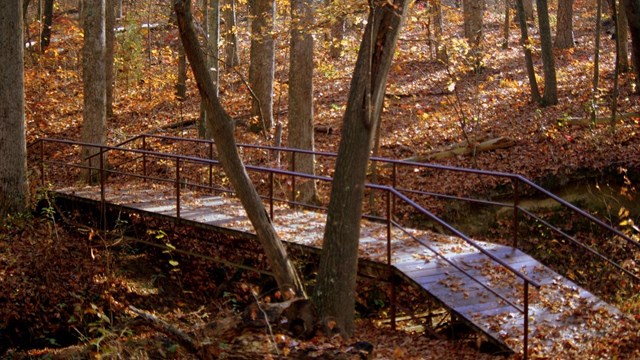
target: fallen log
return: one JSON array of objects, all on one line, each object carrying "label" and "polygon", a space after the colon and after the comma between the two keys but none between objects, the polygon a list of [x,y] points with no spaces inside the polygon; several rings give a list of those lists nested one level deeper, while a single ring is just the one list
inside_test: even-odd
[{"label": "fallen log", "polygon": [[514,146],[516,142],[508,138],[502,137],[498,137],[473,145],[468,144],[466,141],[451,149],[432,153],[424,155],[419,155],[403,159],[403,161],[421,162],[425,162],[444,159],[459,155],[477,154],[477,153],[507,148]]},{"label": "fallen log", "polygon": [[[558,119],[558,122],[564,124],[568,125],[583,126],[600,125],[604,124],[609,125],[611,121],[611,115],[606,116],[602,116],[596,117],[595,122],[589,116],[585,117],[563,117]],[[636,112],[627,113],[616,115],[616,121],[626,120],[631,118],[640,117],[640,113]]]}]

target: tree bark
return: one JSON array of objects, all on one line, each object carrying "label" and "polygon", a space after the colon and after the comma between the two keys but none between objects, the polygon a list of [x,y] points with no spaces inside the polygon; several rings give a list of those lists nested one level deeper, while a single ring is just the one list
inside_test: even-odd
[{"label": "tree bark", "polygon": [[234,121],[223,108],[215,91],[212,79],[194,29],[190,5],[190,0],[174,0],[174,6],[176,10],[180,35],[202,98],[207,108],[207,118],[223,168],[244,208],[256,232],[258,238],[265,252],[279,287],[286,294],[290,292],[304,294],[303,286],[298,275],[289,258],[283,245],[275,231],[261,199],[246,172],[237,150],[234,134]]},{"label": "tree bark", "polygon": [[[219,95],[219,58],[220,16],[220,0],[204,0],[205,14],[205,32],[207,37],[206,58],[208,67],[210,70],[214,85],[216,95]],[[203,101],[201,103],[200,110],[200,118],[199,135],[201,138],[212,139],[211,130],[207,128],[206,115],[206,108]]]},{"label": "tree bark", "polygon": [[537,83],[533,61],[531,48],[532,44],[528,35],[528,27],[523,2],[523,0],[516,0],[517,14],[521,32],[521,45],[523,49],[525,60],[525,66],[530,86],[532,101],[539,103],[542,101]]},{"label": "tree bark", "polygon": [[105,58],[106,84],[106,113],[107,117],[113,116],[113,110],[114,94],[116,85],[116,81],[114,69],[114,58],[115,36],[115,26],[116,22],[115,15],[115,0],[106,0],[105,16],[106,46]]},{"label": "tree bark", "polygon": [[629,41],[628,26],[626,12],[625,7],[626,9],[625,2],[628,0],[620,0],[620,8],[617,21],[616,38],[620,45],[619,50],[619,55],[618,63],[620,72],[625,73],[629,72],[629,66],[628,39]]},{"label": "tree bark", "polygon": [[545,86],[542,99],[542,106],[554,105],[558,103],[557,94],[557,84],[554,58],[552,45],[548,6],[547,0],[536,0],[537,7],[541,46],[541,56],[543,64],[544,80]]},{"label": "tree bark", "polygon": [[[106,48],[105,39],[105,0],[85,0],[84,7],[84,19],[83,23],[84,33],[83,58],[83,89],[84,93],[83,124],[81,132],[81,137],[83,142],[101,145],[106,143],[106,86],[105,53]],[[95,169],[99,168],[99,158],[92,155],[99,153],[99,148],[93,147],[83,147],[81,153],[85,166],[89,166]],[[84,181],[91,182],[95,172],[84,169],[83,174]]]},{"label": "tree bark", "polygon": [[358,248],[365,181],[370,151],[369,145],[375,129],[383,103],[387,78],[401,26],[406,14],[410,0],[381,1],[373,1],[354,71],[344,118],[329,207],[315,295],[316,304],[323,318],[334,317],[345,336],[353,333],[356,277],[358,260]]},{"label": "tree bark", "polygon": [[43,19],[40,19],[43,21],[42,34],[41,32],[40,47],[41,51],[44,52],[50,43],[52,26],[53,22],[53,10],[54,0],[44,0],[44,6]]},{"label": "tree bark", "polygon": [[[311,31],[313,20],[312,0],[291,0],[291,16],[292,20],[291,29],[289,81],[289,108],[288,135],[289,147],[308,150],[314,150],[313,105],[313,51],[314,43]],[[317,203],[316,180],[301,179],[297,189],[296,200],[305,203]],[[315,157],[310,154],[292,153],[293,158],[291,170],[315,175]]]},{"label": "tree bark", "polygon": [[484,10],[484,0],[463,0],[464,28],[465,37],[473,47],[477,47],[482,37],[483,18]]},{"label": "tree bark", "polygon": [[632,43],[632,63],[635,75],[636,92],[640,94],[640,0],[626,0],[624,2],[631,41]]},{"label": "tree bark", "polygon": [[0,4],[0,47],[0,64],[0,122],[0,175],[0,218],[4,218],[5,214],[26,211],[28,197],[24,106],[24,69],[23,54],[24,50],[22,5],[20,0],[2,0]]},{"label": "tree bark", "polygon": [[342,6],[343,8],[342,0],[325,0],[325,6],[330,7],[330,14],[333,14],[330,18],[329,40],[330,42],[330,54],[331,58],[336,59],[340,58],[342,56],[343,46],[343,42],[345,31],[345,26],[346,18]]},{"label": "tree bark", "polygon": [[559,0],[558,3],[557,15],[556,36],[554,46],[560,49],[566,49],[574,47],[573,24],[573,4],[574,0]]},{"label": "tree bark", "polygon": [[222,10],[222,12],[225,22],[226,29],[225,30],[225,66],[228,68],[233,68],[239,64],[238,45],[236,31],[236,11],[235,0],[227,0]]},{"label": "tree bark", "polygon": [[256,96],[252,101],[252,112],[254,116],[262,116],[261,123],[265,131],[269,131],[273,126],[273,90],[275,63],[275,54],[273,34],[275,21],[275,0],[252,0],[250,5],[252,18],[251,25],[251,38],[249,80],[249,84]]}]

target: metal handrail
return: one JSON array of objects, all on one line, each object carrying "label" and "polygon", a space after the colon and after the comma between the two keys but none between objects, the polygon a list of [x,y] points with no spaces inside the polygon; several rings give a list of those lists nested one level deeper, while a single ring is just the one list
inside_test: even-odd
[{"label": "metal handrail", "polygon": [[[414,236],[409,234],[411,238],[446,260],[452,265],[524,315],[525,339],[524,338],[525,358],[528,344],[528,293],[530,285],[539,288],[540,284],[525,274],[517,270],[435,215],[408,197],[408,194],[435,196],[499,206],[510,207],[514,209],[514,227],[517,241],[518,212],[522,212],[587,250],[601,259],[607,261],[618,269],[637,280],[640,278],[622,267],[612,260],[603,255],[523,208],[518,203],[518,183],[523,183],[553,199],[565,207],[619,236],[635,246],[640,247],[640,243],[632,239],[581,209],[578,208],[544,189],[521,175],[473,169],[469,169],[446,166],[380,158],[374,158],[370,160],[390,163],[393,167],[393,185],[365,184],[366,188],[387,192],[387,224],[398,228],[408,234],[408,231],[393,219],[390,202],[393,196],[393,204],[398,199],[409,205],[416,211],[425,215],[464,241],[519,278],[524,282],[524,307],[520,307],[494,290],[479,281]],[[210,166],[221,166],[218,160],[186,155],[158,152],[144,149],[122,148],[122,145],[141,139],[144,145],[147,137],[181,141],[189,141],[209,144],[211,149],[213,144],[210,140],[194,139],[186,140],[182,138],[143,134],[114,146],[103,145],[60,139],[40,139],[28,146],[31,147],[40,144],[41,167],[43,171],[41,175],[44,183],[44,163],[100,170],[101,197],[102,207],[104,212],[105,197],[104,188],[106,178],[104,173],[112,173],[155,181],[176,182],[176,216],[180,220],[180,188],[183,184],[180,178],[180,162],[187,162]],[[409,166],[500,177],[507,178],[514,182],[515,198],[513,205],[512,204],[411,190],[397,187],[395,177],[398,166]],[[44,142],[99,148],[99,152],[93,155],[100,155],[99,169],[81,164],[71,164],[60,161],[44,161]],[[104,154],[111,151],[140,154],[143,161],[143,175],[104,168]],[[291,170],[281,169],[252,165],[245,165],[246,170],[269,173],[271,185],[269,197],[271,217],[273,217],[273,204],[275,200],[305,206],[292,200],[274,198],[273,189],[274,175],[300,177],[315,180],[331,182],[332,177],[301,173]],[[146,156],[171,159],[175,161],[176,167],[175,181],[146,175]],[[335,157],[336,153],[310,151],[283,147],[273,147],[241,144],[237,146],[276,151],[285,151]],[[390,251],[391,234],[388,228],[388,263],[392,266]],[[201,187],[213,190],[210,179],[210,186],[197,185]],[[313,207],[317,209],[327,209],[324,207]]]}]

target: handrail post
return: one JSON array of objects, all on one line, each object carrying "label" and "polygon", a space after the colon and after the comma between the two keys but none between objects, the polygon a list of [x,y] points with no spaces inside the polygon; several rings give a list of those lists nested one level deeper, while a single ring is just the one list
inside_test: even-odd
[{"label": "handrail post", "polygon": [[513,247],[517,249],[518,243],[518,232],[519,228],[518,217],[519,213],[518,209],[519,205],[519,179],[517,178],[512,179],[514,188],[514,195],[513,218]]},{"label": "handrail post", "polygon": [[42,140],[40,140],[40,159],[41,181],[41,185],[44,189],[45,183],[45,175],[44,156],[44,141]]},{"label": "handrail post", "polygon": [[393,272],[391,266],[392,262],[391,249],[391,241],[392,211],[391,200],[392,194],[390,191],[386,191],[386,211],[387,253],[387,262],[389,274],[389,279],[391,283],[391,307],[390,311],[391,321],[391,326],[392,330],[396,330],[396,286],[394,277]]},{"label": "handrail post", "polygon": [[[143,182],[146,182],[147,180],[147,176],[146,157],[146,153],[144,153],[142,154],[143,162],[142,166],[143,168]],[[147,150],[146,141],[146,137],[147,136],[143,135],[142,140],[142,150],[146,151]]]},{"label": "handrail post", "polygon": [[523,356],[524,360],[528,360],[528,351],[529,329],[529,282],[526,280],[524,280],[524,328],[523,351]]},{"label": "handrail post", "polygon": [[273,172],[269,172],[270,184],[269,194],[270,206],[270,215],[272,222],[274,218],[274,176]]},{"label": "handrail post", "polygon": [[[393,164],[392,171],[392,185],[393,189],[397,190],[397,163],[394,162]],[[396,199],[394,195],[392,203],[392,209],[395,214],[396,203]]]},{"label": "handrail post", "polygon": [[[292,188],[291,201],[294,202],[296,201],[296,179],[295,175],[292,174]],[[291,162],[292,170],[290,171],[295,172],[296,170],[296,156],[297,152],[296,151],[292,151],[292,164]]]},{"label": "handrail post", "polygon": [[180,198],[180,158],[176,156],[176,217],[179,221],[180,217],[180,207],[181,203]]},{"label": "handrail post", "polygon": [[[106,208],[105,185],[104,161],[104,149],[101,145],[99,148],[99,157],[100,175],[99,173],[100,181],[101,205],[101,217],[102,227],[103,231],[106,231]],[[91,172],[91,166],[90,168],[90,174]]]},{"label": "handrail post", "polygon": [[[213,169],[212,171],[213,166],[212,162],[209,162],[209,188],[212,193],[213,191]],[[213,159],[213,142],[209,142],[209,160],[212,161]]]}]

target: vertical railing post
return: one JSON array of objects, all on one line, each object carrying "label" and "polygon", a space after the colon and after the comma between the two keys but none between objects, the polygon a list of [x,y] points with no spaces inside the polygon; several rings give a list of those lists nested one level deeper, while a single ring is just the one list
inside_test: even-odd
[{"label": "vertical railing post", "polygon": [[391,204],[392,192],[387,189],[386,204],[386,220],[387,230],[386,228],[387,236],[387,262],[389,274],[389,279],[391,283],[391,309],[390,313],[391,319],[391,324],[392,330],[396,330],[396,284],[391,265],[392,263],[391,243],[392,237],[392,208]]},{"label": "vertical railing post", "polygon": [[524,328],[523,351],[523,356],[524,360],[528,360],[528,351],[529,329],[529,282],[526,280],[524,280]]},{"label": "vertical railing post", "polygon": [[176,156],[176,217],[179,221],[180,217],[180,209],[181,205],[180,192],[180,158]]},{"label": "vertical railing post", "polygon": [[[101,145],[99,148],[99,171],[100,171],[99,175],[100,179],[101,207],[101,215],[102,229],[106,232],[106,207],[105,184],[104,161],[104,150]],[[91,165],[89,172],[91,174],[92,169]]]},{"label": "vertical railing post", "polygon": [[[209,164],[209,188],[212,193],[213,191],[213,165],[211,161]],[[209,142],[209,160],[212,161],[213,161],[213,142]]]},{"label": "vertical railing post", "polygon": [[518,234],[519,226],[518,222],[519,212],[519,178],[513,178],[514,194],[513,217],[513,247],[517,249],[518,243]]},{"label": "vertical railing post", "polygon": [[[294,202],[296,201],[296,179],[295,175],[292,175],[292,181],[291,179],[292,184],[292,188],[291,201]],[[294,149],[292,152],[292,165],[291,163],[292,170],[290,171],[295,172],[296,170],[296,155],[297,153]]]},{"label": "vertical railing post", "polygon": [[[142,163],[143,171],[143,182],[146,182],[147,180],[147,176],[146,157],[146,153],[143,152],[142,157],[143,165]],[[143,135],[142,140],[142,150],[145,151],[147,150],[146,141],[146,136]]]},{"label": "vertical railing post", "polygon": [[[392,171],[392,186],[394,190],[398,190],[396,189],[397,183],[397,163],[394,162],[393,164]],[[396,199],[394,195],[392,203],[392,209],[393,213],[395,213],[396,203]]]},{"label": "vertical railing post", "polygon": [[41,185],[44,189],[45,183],[45,175],[44,156],[44,140],[40,140],[40,160],[41,180]]},{"label": "vertical railing post", "polygon": [[273,172],[269,172],[270,184],[269,194],[270,206],[270,215],[272,222],[274,218],[274,176]]}]

